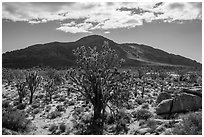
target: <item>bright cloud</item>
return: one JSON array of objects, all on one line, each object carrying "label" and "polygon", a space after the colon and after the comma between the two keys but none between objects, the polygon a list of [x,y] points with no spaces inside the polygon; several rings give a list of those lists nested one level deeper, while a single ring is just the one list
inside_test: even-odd
[{"label": "bright cloud", "polygon": [[[52,21],[60,21],[61,25],[55,29],[62,31],[72,33],[90,33],[94,30],[98,29],[107,30],[121,28],[133,28],[137,26],[143,25],[143,22],[161,21],[168,22],[178,21],[178,23],[187,20],[202,20],[202,3],[146,3],[86,3],[24,3],[16,2],[12,3],[10,2],[8,3],[4,2],[2,9],[2,18],[7,19],[13,21],[22,21],[30,23],[30,24],[45,23]],[[81,22],[76,20],[82,20]],[[77,21],[71,21],[75,20]]]}]

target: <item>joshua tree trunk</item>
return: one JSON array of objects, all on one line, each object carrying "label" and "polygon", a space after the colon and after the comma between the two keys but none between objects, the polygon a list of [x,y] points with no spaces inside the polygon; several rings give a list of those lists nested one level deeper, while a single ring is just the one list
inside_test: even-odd
[{"label": "joshua tree trunk", "polygon": [[35,92],[31,92],[30,99],[30,103],[28,104],[32,104],[33,100],[33,93]]},{"label": "joshua tree trunk", "polygon": [[19,104],[23,103],[22,102],[22,99],[24,98],[20,97],[19,98]]},{"label": "joshua tree trunk", "polygon": [[94,134],[102,134],[103,132],[103,123],[102,118],[103,118],[102,114],[102,110],[103,108],[101,103],[103,102],[95,104],[94,109],[94,118],[92,119],[94,119],[93,123],[94,121],[93,125],[95,130],[94,129]]},{"label": "joshua tree trunk", "polygon": [[49,97],[49,102],[53,101],[52,100],[52,94],[50,94]]},{"label": "joshua tree trunk", "polygon": [[143,85],[142,90],[142,99],[144,97],[145,87]]},{"label": "joshua tree trunk", "polygon": [[94,129],[94,134],[103,134],[103,123],[102,118],[103,120],[103,114],[102,112],[103,108],[102,93],[100,89],[99,90],[97,86],[98,85],[94,86],[95,95],[94,104],[94,113],[93,124],[95,131]]}]

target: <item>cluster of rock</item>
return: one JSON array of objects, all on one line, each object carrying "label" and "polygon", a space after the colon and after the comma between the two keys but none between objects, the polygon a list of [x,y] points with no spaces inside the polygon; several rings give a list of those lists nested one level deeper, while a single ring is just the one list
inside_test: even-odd
[{"label": "cluster of rock", "polygon": [[166,116],[177,113],[179,113],[191,111],[195,111],[201,109],[202,109],[202,89],[196,88],[192,89],[183,89],[177,96],[176,94],[173,98],[171,94],[164,92],[160,93],[156,101],[157,105],[158,103],[156,110],[157,115]]}]

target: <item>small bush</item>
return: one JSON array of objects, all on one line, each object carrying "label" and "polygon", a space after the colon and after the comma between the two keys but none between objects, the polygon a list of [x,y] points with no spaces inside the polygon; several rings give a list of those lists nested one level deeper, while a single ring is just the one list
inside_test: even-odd
[{"label": "small bush", "polygon": [[40,104],[39,103],[35,103],[33,104],[32,105],[32,106],[34,109],[40,107]]},{"label": "small bush", "polygon": [[151,112],[145,109],[141,109],[133,112],[132,113],[133,118],[135,118],[138,120],[142,120],[140,119],[145,120],[146,120],[152,117],[153,115]]},{"label": "small bush", "polygon": [[115,119],[113,115],[109,114],[106,116],[106,121],[108,125],[109,123],[109,125],[114,123],[115,121]]},{"label": "small bush", "polygon": [[70,127],[67,127],[65,131],[65,135],[69,135],[71,132],[71,131]]},{"label": "small bush", "polygon": [[66,128],[66,125],[63,123],[62,122],[59,126],[59,128],[61,132],[65,132]]},{"label": "small bush", "polygon": [[3,113],[2,118],[2,127],[5,128],[10,129],[16,131],[26,131],[30,122],[31,121],[27,120],[24,112],[18,110],[16,111],[10,111],[12,112],[6,111],[8,112]]},{"label": "small bush", "polygon": [[120,119],[122,120],[117,121],[116,126],[116,133],[114,134],[119,134],[123,133],[127,134],[128,130],[129,130],[127,126],[126,120],[124,119]]},{"label": "small bush", "polygon": [[49,112],[51,110],[51,106],[46,106],[45,108],[45,112]]},{"label": "small bush", "polygon": [[84,108],[82,107],[78,107],[74,109],[74,113],[71,115],[79,115],[84,112]]},{"label": "small bush", "polygon": [[51,132],[55,132],[58,128],[59,127],[55,124],[52,124],[49,128],[48,130]]},{"label": "small bush", "polygon": [[21,110],[25,109],[26,105],[27,104],[21,103],[17,106],[17,109]]},{"label": "small bush", "polygon": [[50,113],[47,115],[48,120],[49,119],[55,119],[57,117],[61,117],[62,114],[58,111],[54,111]]},{"label": "small bush", "polygon": [[182,119],[183,121],[174,127],[176,128],[173,128],[172,133],[175,135],[202,135],[202,113],[200,112],[198,113],[190,113],[182,117]]},{"label": "small bush", "polygon": [[126,112],[125,110],[121,109],[120,109],[116,115],[117,118],[115,119],[119,120],[123,119],[125,122],[126,123],[130,123],[131,117],[131,115],[127,113]]},{"label": "small bush", "polygon": [[72,106],[76,103],[73,101],[69,101],[68,104],[70,106]]},{"label": "small bush", "polygon": [[142,103],[142,108],[145,109],[149,109],[149,104],[148,103],[144,103],[143,105]]},{"label": "small bush", "polygon": [[34,115],[35,114],[38,114],[40,111],[41,110],[37,108],[33,110]]},{"label": "small bush", "polygon": [[60,102],[62,102],[66,100],[66,98],[65,97],[61,97],[57,100]]},{"label": "small bush", "polygon": [[5,99],[2,103],[2,108],[8,108],[10,105],[10,101],[6,100]]},{"label": "small bush", "polygon": [[135,101],[140,105],[142,105],[145,101],[145,99],[141,98],[137,98]]},{"label": "small bush", "polygon": [[56,108],[56,110],[62,112],[60,111],[65,111],[65,109],[63,105],[57,105]]},{"label": "small bush", "polygon": [[157,127],[158,122],[157,122],[153,119],[148,119],[146,124],[147,126],[148,127],[152,130],[150,131],[154,131]]},{"label": "small bush", "polygon": [[134,108],[134,106],[132,102],[128,102],[126,106],[127,109],[129,110]]}]

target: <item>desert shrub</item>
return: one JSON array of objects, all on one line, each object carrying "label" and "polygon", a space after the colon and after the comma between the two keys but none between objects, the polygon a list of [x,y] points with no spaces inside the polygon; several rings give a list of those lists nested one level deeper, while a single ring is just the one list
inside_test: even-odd
[{"label": "desert shrub", "polygon": [[182,119],[183,121],[175,126],[175,128],[173,128],[172,133],[175,135],[202,135],[202,114],[201,112],[195,113],[192,112],[182,117]]},{"label": "desert shrub", "polygon": [[5,128],[10,129],[16,131],[20,131],[22,132],[27,130],[28,128],[29,123],[30,125],[30,121],[26,119],[25,113],[21,111],[17,110],[18,111],[8,111],[2,114],[2,127]]},{"label": "desert shrub", "polygon": [[4,128],[2,128],[2,135],[19,135],[19,133],[15,131]]},{"label": "desert shrub", "polygon": [[115,117],[113,115],[109,114],[107,114],[106,119],[106,123],[109,124],[109,125],[114,123],[115,121]]},{"label": "desert shrub", "polygon": [[145,99],[137,97],[139,98],[135,99],[136,102],[140,105],[142,105],[145,101]]},{"label": "desert shrub", "polygon": [[3,102],[2,100],[2,108],[6,108],[10,107],[10,102],[12,102],[8,100],[4,100]]},{"label": "desert shrub", "polygon": [[40,94],[36,95],[36,98],[42,99],[44,96],[44,94]]},{"label": "desert shrub", "polygon": [[130,123],[131,117],[132,116],[123,109],[119,109],[115,115],[107,114],[106,119],[106,123],[110,125],[110,124],[114,124],[116,126],[113,126],[113,134],[117,134],[115,135],[121,134],[125,134],[123,133],[127,134],[128,131],[127,124]]},{"label": "desert shrub", "polygon": [[154,116],[153,115],[150,111],[149,111],[145,109],[139,109],[139,110],[132,112],[132,113],[133,118],[136,118],[138,120],[146,120]]},{"label": "desert shrub", "polygon": [[67,127],[65,131],[65,135],[69,135],[71,132],[71,131],[70,127]]},{"label": "desert shrub", "polygon": [[53,133],[54,132],[58,129],[58,126],[56,124],[52,124],[49,128],[48,130]]},{"label": "desert shrub", "polygon": [[128,109],[133,109],[134,108],[134,104],[131,102],[127,102],[127,105],[125,107]]},{"label": "desert shrub", "polygon": [[73,114],[71,115],[80,115],[83,111],[84,113],[84,108],[82,107],[76,107],[74,110]]},{"label": "desert shrub", "polygon": [[48,120],[49,119],[55,119],[57,117],[61,117],[62,114],[58,111],[54,111],[50,113],[47,115]]},{"label": "desert shrub", "polygon": [[40,109],[38,108],[34,109],[33,112],[34,114],[38,114],[40,111]]},{"label": "desert shrub", "polygon": [[130,123],[131,117],[132,116],[123,109],[120,109],[116,115],[116,120],[120,120],[123,119],[126,123]]},{"label": "desert shrub", "polygon": [[61,112],[62,111],[66,111],[63,105],[57,105],[56,108],[56,110]]},{"label": "desert shrub", "polygon": [[77,116],[77,118],[74,118],[73,121],[73,126],[74,134],[79,135],[91,135],[95,133],[94,131],[99,129],[96,128],[98,127],[93,127],[93,125],[91,124],[93,121],[93,115],[91,114],[86,114],[82,113],[84,114],[80,116]]},{"label": "desert shrub", "polygon": [[17,109],[22,110],[26,108],[26,104],[25,103],[21,103],[17,105]]},{"label": "desert shrub", "polygon": [[40,104],[38,103],[34,103],[33,105],[32,103],[32,108],[35,108],[33,109],[40,107]]},{"label": "desert shrub", "polygon": [[117,135],[123,133],[127,134],[128,130],[128,129],[126,121],[127,120],[121,119],[118,121],[117,121],[116,125],[116,129],[115,134]]},{"label": "desert shrub", "polygon": [[66,98],[65,97],[61,97],[57,100],[61,102],[62,102],[66,100]]},{"label": "desert shrub", "polygon": [[187,80],[191,83],[197,83],[198,75],[195,73],[191,74],[190,73],[189,80]]},{"label": "desert shrub", "polygon": [[150,128],[151,130],[151,132],[155,130],[157,127],[158,122],[153,119],[148,119],[146,123],[146,126]]},{"label": "desert shrub", "polygon": [[63,123],[62,122],[59,126],[59,128],[61,132],[65,132],[66,128],[66,125]]},{"label": "desert shrub", "polygon": [[148,103],[144,103],[143,105],[142,103],[142,108],[145,109],[149,109],[149,104]]},{"label": "desert shrub", "polygon": [[64,80],[62,76],[62,74],[60,74],[60,72],[54,69],[49,69],[47,70],[45,76],[46,74],[45,79],[49,79],[54,81],[54,85],[61,85],[62,84]]},{"label": "desert shrub", "polygon": [[45,112],[49,112],[51,110],[51,106],[46,106],[45,108]]}]

